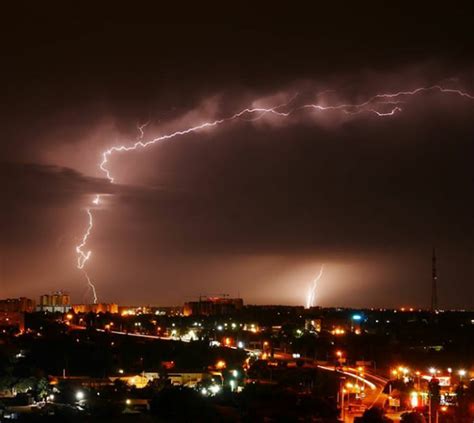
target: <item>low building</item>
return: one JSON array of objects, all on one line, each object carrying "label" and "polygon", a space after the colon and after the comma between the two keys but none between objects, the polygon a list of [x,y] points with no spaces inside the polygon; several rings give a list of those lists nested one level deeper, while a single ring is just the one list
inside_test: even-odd
[{"label": "low building", "polygon": [[[212,375],[206,372],[199,372],[188,371],[180,372],[179,371],[166,373],[166,377],[172,385],[179,386],[194,387],[204,380],[207,379],[211,379]],[[109,378],[113,382],[118,379],[126,383],[131,386],[141,389],[147,386],[151,382],[160,378],[159,372],[143,372],[139,374],[119,376]]]},{"label": "low building", "polygon": [[96,303],[94,304],[76,304],[72,306],[72,308],[76,314],[83,313],[107,313],[118,314],[119,310],[118,304],[114,303]]},{"label": "low building", "polygon": [[198,301],[194,301],[185,303],[183,312],[184,316],[212,316],[232,314],[243,309],[243,299],[239,298],[231,298],[223,296],[224,297],[200,297]]},{"label": "low building", "polygon": [[167,377],[170,381],[172,385],[181,386],[194,387],[207,378],[210,378],[210,375],[208,373],[198,372],[174,372],[169,374],[168,372]]}]

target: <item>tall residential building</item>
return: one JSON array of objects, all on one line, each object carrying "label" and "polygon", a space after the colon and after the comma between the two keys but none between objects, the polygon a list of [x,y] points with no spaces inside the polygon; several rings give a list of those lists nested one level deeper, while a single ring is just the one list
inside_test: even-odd
[{"label": "tall residential building", "polygon": [[243,307],[243,299],[239,298],[230,298],[226,296],[220,297],[200,297],[198,301],[193,301],[185,303],[183,313],[185,316],[196,315],[208,316],[232,314],[242,309]]},{"label": "tall residential building", "polygon": [[41,296],[37,308],[38,311],[59,312],[65,313],[71,309],[70,296],[67,292],[61,291],[57,291],[50,294],[46,294]]},{"label": "tall residential building", "polygon": [[0,300],[0,312],[12,312],[27,313],[35,311],[35,301],[24,297],[19,298],[9,298]]}]

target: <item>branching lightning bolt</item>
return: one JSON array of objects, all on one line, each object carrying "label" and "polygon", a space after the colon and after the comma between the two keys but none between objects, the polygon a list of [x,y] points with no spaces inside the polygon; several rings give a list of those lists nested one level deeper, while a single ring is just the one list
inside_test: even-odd
[{"label": "branching lightning bolt", "polygon": [[316,293],[317,284],[323,275],[324,265],[321,265],[320,271],[319,272],[317,276],[313,281],[308,291],[306,299],[306,308],[308,309],[314,305],[314,301]]},{"label": "branching lightning bolt", "polygon": [[[288,108],[295,100],[297,93],[285,103],[270,107],[248,107],[232,115],[223,118],[201,123],[154,138],[148,141],[143,141],[145,125],[138,126],[139,136],[136,142],[129,145],[119,145],[113,146],[102,152],[99,167],[110,183],[114,183],[114,178],[107,166],[111,155],[117,152],[127,152],[148,147],[154,144],[207,129],[214,128],[235,120],[243,120],[252,122],[260,119],[267,115],[274,115],[281,118],[287,118],[296,113],[306,110],[311,110],[319,112],[340,112],[347,115],[372,114],[378,117],[390,117],[402,112],[402,104],[407,102],[407,98],[426,92],[438,92],[444,94],[450,94],[462,97],[474,101],[474,96],[459,89],[445,88],[439,85],[433,85],[412,90],[376,94],[365,101],[360,103],[342,103],[325,105],[320,102],[297,105]],[[77,268],[83,271],[94,296],[94,302],[97,302],[96,290],[89,276],[85,270],[85,266],[91,256],[91,250],[84,251],[93,228],[93,219],[92,208],[88,206],[86,210],[89,220],[88,225],[79,245],[76,246],[77,260]],[[308,308],[314,301],[316,283],[322,275],[323,269],[322,267],[320,273],[313,283],[313,287],[307,297]],[[101,198],[100,193],[92,199],[93,206],[98,206]],[[257,116],[251,119],[245,119],[245,116]],[[328,91],[315,95],[317,97]]]}]

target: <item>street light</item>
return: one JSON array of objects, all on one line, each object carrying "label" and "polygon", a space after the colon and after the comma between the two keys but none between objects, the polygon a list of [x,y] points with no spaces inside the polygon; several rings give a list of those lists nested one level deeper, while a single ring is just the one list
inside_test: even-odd
[{"label": "street light", "polygon": [[466,370],[462,369],[458,371],[458,373],[460,377],[461,381],[465,375],[466,377]]},{"label": "street light", "polygon": [[421,388],[421,373],[420,371],[416,371],[415,374],[417,378],[418,389],[420,390]]},{"label": "street light", "polygon": [[410,403],[412,408],[417,408],[419,404],[418,396],[418,392],[414,391],[410,393]]}]

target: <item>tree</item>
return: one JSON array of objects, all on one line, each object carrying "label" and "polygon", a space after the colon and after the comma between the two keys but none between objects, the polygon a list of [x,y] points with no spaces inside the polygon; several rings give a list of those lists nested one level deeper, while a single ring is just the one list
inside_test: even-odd
[{"label": "tree", "polygon": [[426,419],[424,417],[421,413],[413,412],[406,412],[408,413],[403,413],[401,416],[401,423],[426,423]]},{"label": "tree", "polygon": [[37,383],[37,379],[34,377],[29,377],[25,378],[19,378],[15,384],[13,389],[18,393],[26,393],[29,391],[33,391],[35,388]]},{"label": "tree", "polygon": [[7,376],[0,377],[0,392],[4,391],[8,391],[13,397],[14,394],[14,388],[16,381],[17,383],[17,378],[14,377],[10,375],[5,375]]},{"label": "tree", "polygon": [[51,390],[50,391],[50,386],[48,381],[46,378],[42,377],[37,381],[36,388],[36,394],[39,399],[44,399],[47,397]]},{"label": "tree", "polygon": [[385,416],[384,417],[384,412],[382,408],[376,407],[372,407],[364,412],[363,416],[358,420],[361,423],[389,423],[393,421]]}]

